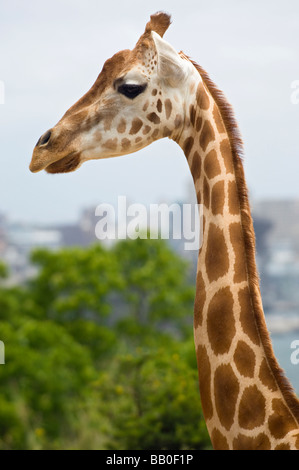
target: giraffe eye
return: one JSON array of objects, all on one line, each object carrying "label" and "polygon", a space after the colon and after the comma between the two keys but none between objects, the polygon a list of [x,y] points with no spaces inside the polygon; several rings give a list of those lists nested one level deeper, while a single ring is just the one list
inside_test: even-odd
[{"label": "giraffe eye", "polygon": [[147,85],[127,84],[123,84],[118,87],[118,92],[130,99],[134,99],[136,97],[144,91]]}]

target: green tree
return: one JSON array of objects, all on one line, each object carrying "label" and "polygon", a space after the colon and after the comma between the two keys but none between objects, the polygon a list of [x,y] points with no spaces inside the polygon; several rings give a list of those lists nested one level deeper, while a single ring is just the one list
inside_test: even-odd
[{"label": "green tree", "polygon": [[77,248],[64,249],[57,252],[51,252],[43,249],[35,250],[32,255],[32,262],[39,268],[39,274],[31,283],[31,290],[37,304],[43,307],[48,318],[71,320],[80,318],[91,319],[96,322],[99,318],[104,319],[111,311],[109,296],[113,291],[117,291],[123,287],[118,272],[118,266],[112,252],[97,244],[87,249]]},{"label": "green tree", "polygon": [[0,261],[0,279],[7,278],[8,276],[8,270],[5,264]]},{"label": "green tree", "polygon": [[[22,287],[6,287],[5,283],[0,284],[0,338],[6,345],[6,365],[0,367],[1,392],[0,397],[0,449],[62,449],[66,448],[163,449],[205,448],[209,444],[200,406],[192,329],[192,318],[194,287],[190,281],[188,264],[177,256],[163,240],[123,240],[108,250],[97,244],[87,249],[75,248],[52,252],[36,250],[31,259],[38,269],[35,278]],[[6,267],[0,268],[0,276],[6,275]]]},{"label": "green tree", "polygon": [[37,277],[33,279],[30,285],[30,291],[40,313],[44,318],[51,319],[63,326],[73,338],[82,345],[86,346],[96,361],[101,361],[104,355],[115,349],[116,336],[114,330],[110,328],[113,309],[113,299],[123,289],[123,283],[118,271],[118,265],[112,252],[107,250],[100,245],[95,245],[87,249],[77,248],[65,249],[55,252],[50,252],[46,250],[36,250],[32,255],[32,261],[40,269]]},{"label": "green tree", "polygon": [[[138,450],[146,449],[153,450],[207,449],[211,446],[209,437],[203,417],[199,397],[197,372],[196,368],[190,366],[189,360],[173,348],[157,348],[150,351],[139,348],[132,354],[127,354],[116,358],[112,372],[103,374],[98,384],[97,392],[101,398],[100,403],[106,405],[101,410],[111,425],[106,430],[107,439],[106,446],[111,449]],[[184,344],[175,344],[179,347],[184,351]]]},{"label": "green tree", "polygon": [[60,326],[49,320],[45,321],[27,319],[15,325],[5,322],[0,322],[1,337],[6,346],[5,353],[5,366],[1,366],[0,433],[0,449],[26,449],[40,446],[39,437],[46,438],[48,446],[55,448],[59,441],[58,437],[71,432],[74,416],[82,401],[88,388],[97,375],[87,350],[73,340],[71,336]]},{"label": "green tree", "polygon": [[170,249],[169,245],[163,240],[139,239],[135,240],[125,240],[118,243],[115,247],[114,252],[119,264],[119,269],[124,285],[124,298],[127,307],[125,319],[119,323],[122,331],[126,331],[138,337],[141,330],[149,334],[162,330],[182,335],[186,326],[192,325],[192,313],[194,301],[194,287],[188,278],[189,265]]}]

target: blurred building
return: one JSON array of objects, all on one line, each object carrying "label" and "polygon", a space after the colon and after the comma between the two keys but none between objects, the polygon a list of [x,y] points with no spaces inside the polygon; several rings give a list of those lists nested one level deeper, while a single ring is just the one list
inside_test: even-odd
[{"label": "blurred building", "polygon": [[[255,201],[252,206],[254,225],[256,236],[257,258],[258,267],[261,280],[261,288],[265,312],[272,312],[299,311],[299,200],[277,201],[271,201]],[[102,243],[111,244],[113,240],[99,241],[96,236],[95,228],[99,219],[95,214],[95,207],[91,207],[81,213],[76,223],[55,225],[50,227],[31,224],[11,222],[9,218],[0,214],[0,256],[2,261],[9,266],[10,274],[9,282],[13,284],[22,283],[35,274],[34,268],[30,263],[30,253],[36,248],[42,247],[52,250],[73,246],[88,246],[93,243]],[[180,224],[174,225],[172,219],[182,212],[183,204],[190,203],[195,207],[195,193],[191,190],[187,193],[185,201],[181,201],[174,205],[174,210],[170,215],[171,219],[166,222],[169,226],[169,242],[173,249],[191,263],[192,269],[192,276],[195,276],[198,250],[186,250],[186,238],[177,236],[177,231],[183,234],[185,219],[178,219]]]},{"label": "blurred building", "polygon": [[260,265],[261,283],[265,307],[272,311],[290,311],[299,309],[299,200],[269,200],[255,202],[253,207],[254,217],[260,220],[267,221],[269,225],[263,247],[258,247]]},{"label": "blurred building", "polygon": [[0,216],[0,259],[9,267],[9,276],[7,283],[11,285],[20,284],[36,274],[36,269],[30,262],[30,255],[33,250],[39,248],[45,248],[51,250],[55,250],[66,247],[75,246],[87,246],[95,241],[94,229],[89,225],[86,224],[86,213],[84,212],[77,223],[70,225],[59,225],[50,227],[18,222],[11,222],[8,217]]}]

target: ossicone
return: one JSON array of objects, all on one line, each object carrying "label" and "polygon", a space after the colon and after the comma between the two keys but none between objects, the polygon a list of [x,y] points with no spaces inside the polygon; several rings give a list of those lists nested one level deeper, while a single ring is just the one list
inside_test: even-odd
[{"label": "ossicone", "polygon": [[151,14],[150,20],[146,25],[145,32],[149,32],[154,31],[160,35],[162,38],[171,23],[171,16],[168,14],[164,12],[158,12],[152,15]]}]

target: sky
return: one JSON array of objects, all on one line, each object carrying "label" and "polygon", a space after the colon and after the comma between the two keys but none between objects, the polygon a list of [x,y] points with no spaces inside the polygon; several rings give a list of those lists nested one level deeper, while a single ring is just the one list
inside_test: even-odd
[{"label": "sky", "polygon": [[[299,27],[299,2],[295,0],[254,0],[247,2],[236,0],[165,0],[155,1],[131,0],[110,2],[99,0],[0,0],[0,209],[11,219],[45,224],[75,221],[84,208],[104,203],[115,204],[119,195],[125,195],[131,201],[147,204],[163,201],[173,202],[184,199],[192,178],[181,149],[169,139],[163,139],[135,154],[107,160],[86,162],[77,172],[61,175],[49,175],[44,172],[33,174],[28,169],[33,149],[40,135],[57,123],[67,109],[83,95],[93,84],[107,58],[122,49],[132,49],[143,31],[151,13],[162,10],[172,14],[172,23],[164,38],[178,50],[182,50],[202,66],[225,94],[234,109],[244,142],[245,152],[244,164],[251,200],[299,198],[299,90]],[[4,86],[4,101],[1,95]]]}]

